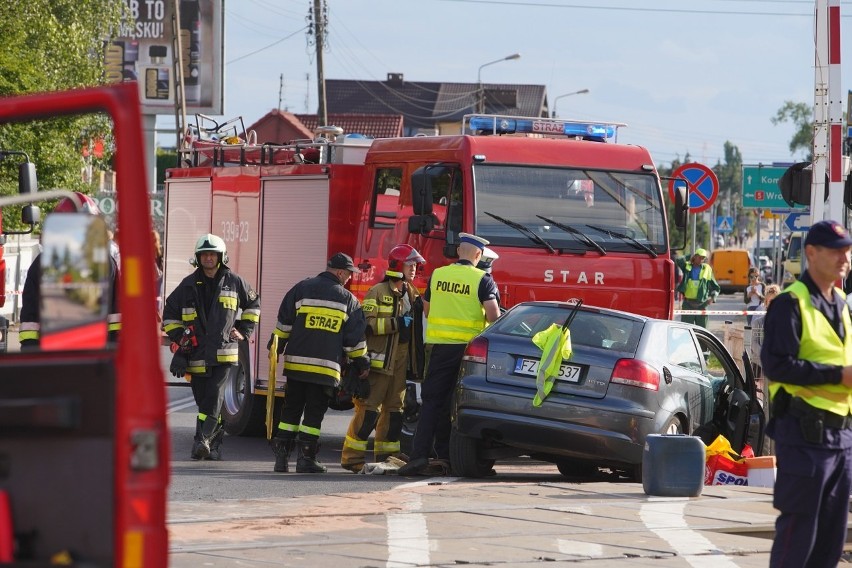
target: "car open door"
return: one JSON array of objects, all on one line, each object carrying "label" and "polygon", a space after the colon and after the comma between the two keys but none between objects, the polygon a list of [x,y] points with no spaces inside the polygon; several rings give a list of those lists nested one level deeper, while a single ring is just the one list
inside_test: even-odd
[{"label": "car open door", "polygon": [[715,388],[715,409],[713,422],[719,433],[726,437],[735,451],[741,452],[746,443],[750,445],[756,455],[761,455],[766,420],[761,406],[754,377],[748,355],[744,354],[743,360],[745,373],[741,372],[727,348],[709,331],[695,327],[694,330],[705,359],[706,372],[712,375],[717,384]]}]

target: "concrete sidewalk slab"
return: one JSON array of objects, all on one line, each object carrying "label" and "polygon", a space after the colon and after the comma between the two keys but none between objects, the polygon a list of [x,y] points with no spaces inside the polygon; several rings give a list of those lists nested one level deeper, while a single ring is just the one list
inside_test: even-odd
[{"label": "concrete sidewalk slab", "polygon": [[170,565],[176,568],[200,566],[310,566],[314,568],[348,566],[484,566],[489,565],[540,566],[543,561],[597,566],[620,565],[670,567],[746,567],[767,566],[775,517],[771,489],[736,487],[705,487],[702,495],[695,498],[646,497],[639,483],[484,482],[446,478],[434,478],[400,486],[390,491],[292,498],[204,503],[172,503],[168,518],[171,543]]}]

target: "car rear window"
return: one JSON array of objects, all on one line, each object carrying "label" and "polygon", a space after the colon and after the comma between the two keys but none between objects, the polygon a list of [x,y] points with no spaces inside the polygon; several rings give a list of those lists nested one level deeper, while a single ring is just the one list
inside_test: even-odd
[{"label": "car rear window", "polygon": [[[637,347],[643,324],[641,321],[604,313],[580,310],[570,325],[572,344],[592,346],[633,353]],[[570,313],[569,309],[552,306],[530,305],[519,305],[508,312],[489,329],[490,333],[497,333],[510,336],[531,338],[537,333],[546,329],[553,324],[563,325]]]}]

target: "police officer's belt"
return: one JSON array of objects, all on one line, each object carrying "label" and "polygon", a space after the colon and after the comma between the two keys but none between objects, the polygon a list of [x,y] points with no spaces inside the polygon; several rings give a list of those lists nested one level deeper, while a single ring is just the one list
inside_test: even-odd
[{"label": "police officer's belt", "polygon": [[835,429],[847,429],[852,428],[852,415],[842,416],[835,413],[819,409],[809,404],[800,397],[792,397],[788,411],[790,415],[799,418],[815,418],[823,422],[824,427]]}]

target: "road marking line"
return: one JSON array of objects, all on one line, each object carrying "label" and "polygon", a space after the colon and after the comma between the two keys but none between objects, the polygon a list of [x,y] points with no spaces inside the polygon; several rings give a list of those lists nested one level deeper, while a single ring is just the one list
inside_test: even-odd
[{"label": "road marking line", "polygon": [[[420,493],[411,493],[403,506],[406,512],[388,514],[386,519],[387,535],[388,560],[386,564],[387,568],[398,568],[409,567],[413,565],[428,565],[430,561],[430,546],[426,516],[418,512],[423,507]],[[422,481],[405,486],[422,485]]]},{"label": "road marking line", "polygon": [[642,504],[640,510],[640,517],[645,526],[671,546],[676,554],[680,556],[691,566],[695,568],[738,568],[738,565],[725,555],[711,542],[701,534],[689,528],[684,518],[684,511],[689,498],[683,498],[683,500],[652,501]]},{"label": "road marking line", "polygon": [[174,401],[170,401],[167,406],[167,414],[175,412],[195,405],[194,397],[190,396]]}]

